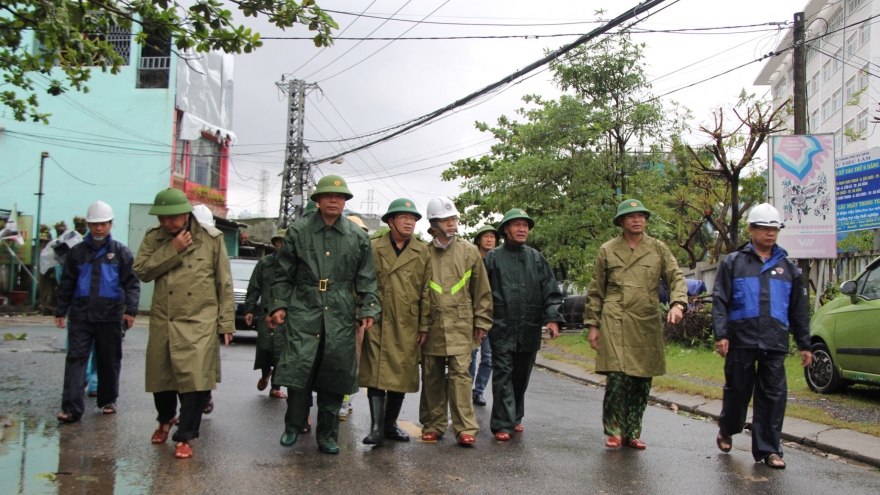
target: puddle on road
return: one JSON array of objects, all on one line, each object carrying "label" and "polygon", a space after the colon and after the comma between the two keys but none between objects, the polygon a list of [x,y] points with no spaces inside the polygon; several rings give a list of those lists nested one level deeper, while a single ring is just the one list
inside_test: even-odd
[{"label": "puddle on road", "polygon": [[80,435],[46,423],[0,416],[0,490],[0,495],[24,494],[31,495],[85,493],[100,495],[137,495],[149,493],[149,483],[125,458],[111,459],[88,456],[81,446]]}]

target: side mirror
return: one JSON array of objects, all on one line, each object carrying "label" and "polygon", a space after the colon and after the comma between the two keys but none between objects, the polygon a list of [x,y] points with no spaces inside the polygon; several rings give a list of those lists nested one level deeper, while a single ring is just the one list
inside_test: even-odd
[{"label": "side mirror", "polygon": [[851,280],[843,283],[840,288],[840,290],[843,295],[854,296],[857,289],[856,282]]}]

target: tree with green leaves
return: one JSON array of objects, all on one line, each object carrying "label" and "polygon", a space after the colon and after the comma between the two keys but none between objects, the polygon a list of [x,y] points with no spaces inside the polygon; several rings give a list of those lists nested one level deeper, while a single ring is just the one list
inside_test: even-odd
[{"label": "tree with green leaves", "polygon": [[[464,192],[455,199],[466,225],[475,226],[513,207],[525,208],[538,224],[530,240],[552,264],[566,269],[568,278],[586,286],[596,253],[601,244],[619,233],[612,221],[618,203],[625,197],[640,197],[651,209],[656,198],[654,193],[663,187],[663,139],[677,130],[677,124],[651,95],[643,65],[643,45],[633,43],[627,33],[604,37],[580,47],[551,66],[555,83],[566,93],[557,100],[546,100],[532,94],[522,99],[530,107],[516,110],[521,122],[501,115],[494,127],[477,122],[477,128],[494,136],[498,142],[493,146],[491,156],[454,162],[443,174],[443,180],[462,180]],[[652,221],[652,234],[666,237],[670,232],[666,223]]]},{"label": "tree with green leaves", "polygon": [[[134,40],[144,46],[150,38],[162,40],[179,52],[187,51],[204,52],[215,50],[231,53],[249,53],[262,45],[259,34],[235,22],[232,11],[225,7],[231,2],[244,17],[265,16],[272,24],[283,29],[303,24],[316,33],[313,41],[317,47],[328,46],[332,43],[331,31],[339,26],[312,0],[231,0],[227,2],[215,0],[198,0],[187,6],[168,0],[19,0],[0,6],[0,68],[5,84],[13,88],[0,90],[0,101],[12,110],[16,119],[48,122],[48,114],[40,113],[33,75],[37,72],[52,77],[54,68],[63,73],[64,80],[51,78],[47,92],[52,95],[62,94],[69,87],[86,92],[92,67],[116,74],[125,61],[114,49],[106,35],[115,29],[136,33]],[[28,32],[33,32],[38,46],[27,46]]]}]

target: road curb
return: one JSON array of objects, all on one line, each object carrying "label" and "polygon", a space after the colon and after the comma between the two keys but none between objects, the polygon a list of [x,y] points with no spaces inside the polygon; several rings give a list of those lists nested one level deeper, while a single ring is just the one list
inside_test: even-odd
[{"label": "road curb", "polygon": [[[818,449],[824,452],[864,463],[876,467],[880,467],[880,438],[846,429],[838,429],[797,418],[785,417],[782,438],[787,441]],[[717,422],[721,407],[721,401],[704,397],[671,392],[667,393],[653,394],[649,396],[650,400],[671,408],[673,404],[678,410],[712,418]],[[588,384],[604,387],[604,376],[587,372],[579,366],[545,358],[539,353],[536,360],[536,366]],[[751,421],[751,407],[748,420]]]}]

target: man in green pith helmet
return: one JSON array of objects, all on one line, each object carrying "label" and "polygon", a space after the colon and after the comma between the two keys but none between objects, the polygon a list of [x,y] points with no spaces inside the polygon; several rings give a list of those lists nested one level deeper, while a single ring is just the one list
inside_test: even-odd
[{"label": "man in green pith helmet", "polygon": [[389,226],[389,233],[371,241],[374,255],[380,301],[383,313],[382,318],[365,336],[358,377],[359,386],[367,387],[372,422],[370,434],[362,441],[366,444],[382,445],[384,438],[399,441],[409,441],[409,437],[397,424],[405,393],[417,392],[419,388],[419,347],[425,340],[430,324],[430,305],[429,284],[432,272],[429,247],[413,239],[414,228],[421,216],[411,199],[401,198],[393,201],[381,219]]},{"label": "man in green pith helmet", "polygon": [[[287,229],[280,229],[270,240],[276,251],[259,260],[252,273],[247,289],[245,304],[245,320],[248,326],[256,321],[257,335],[254,368],[261,370],[261,377],[257,384],[257,389],[261,391],[265,390],[272,376],[280,354],[281,334],[276,335],[276,328],[268,328],[269,320],[268,309],[270,298],[270,292],[277,264],[277,258]],[[283,399],[287,398],[273,378],[269,395],[273,398]]]},{"label": "man in green pith helmet", "polygon": [[[209,225],[198,222],[191,214],[193,209],[182,190],[167,189],[157,194],[154,204],[149,213],[157,216],[161,225],[150,228],[145,235],[134,262],[133,269],[142,282],[155,281],[150,317],[149,338],[146,351],[146,391],[153,393],[159,425],[152,437],[152,443],[164,443],[173,424],[179,424],[173,438],[177,443],[175,457],[188,459],[194,455],[189,441],[199,437],[200,422],[209,394],[220,380],[220,355],[217,334],[221,334],[227,346],[234,331],[234,300],[230,265],[222,233]],[[180,401],[180,413],[176,418],[178,397]]]},{"label": "man in green pith helmet", "polygon": [[493,368],[493,403],[490,427],[497,441],[509,441],[511,434],[524,432],[522,421],[525,413],[524,398],[536,357],[541,345],[542,328],[545,324],[552,340],[558,336],[559,326],[565,320],[559,312],[562,296],[549,264],[540,252],[525,245],[534,223],[524,209],[514,208],[506,213],[499,227],[505,238],[504,245],[487,253],[485,260],[493,296],[494,322],[489,334]]},{"label": "man in green pith helmet", "polygon": [[423,426],[422,441],[437,441],[446,433],[451,415],[454,433],[459,444],[465,446],[473,445],[480,430],[471,400],[471,380],[468,370],[471,360],[471,351],[480,345],[492,323],[492,296],[484,264],[475,246],[457,237],[459,212],[448,197],[435,197],[429,201],[426,209],[434,237],[428,249],[431,254],[432,275],[429,283],[432,313],[431,324],[422,347],[422,391],[420,399],[420,421]]},{"label": "man in green pith helmet", "polygon": [[[474,384],[472,392],[472,400],[474,405],[481,406],[485,406],[487,403],[483,395],[492,373],[492,359],[491,348],[488,337],[483,339],[479,347],[472,352],[472,360],[469,369],[470,376],[474,380]],[[497,247],[499,238],[498,230],[490,224],[486,224],[475,232],[474,243],[478,248],[483,259],[485,259],[488,252]]]},{"label": "man in green pith helmet", "polygon": [[614,221],[622,230],[622,234],[600,246],[591,282],[586,296],[584,318],[591,347],[597,351],[596,372],[607,376],[603,408],[603,425],[607,438],[605,447],[618,448],[624,444],[640,451],[647,446],[640,438],[643,417],[651,388],[652,377],[665,374],[665,354],[659,295],[661,278],[668,288],[671,302],[667,322],[674,325],[680,321],[687,304],[686,279],[666,244],[644,233],[650,213],[639,200],[629,199],[619,204]]},{"label": "man in green pith helmet", "polygon": [[344,395],[356,393],[356,310],[358,327],[368,332],[380,314],[373,254],[367,234],[352,222],[342,216],[346,201],[353,197],[344,180],[335,174],[321,178],[311,198],[317,203],[318,212],[295,222],[288,227],[278,258],[268,311],[275,325],[284,325],[282,350],[275,374],[275,382],[288,387],[288,408],[285,417],[285,429],[280,441],[283,446],[293,446],[305,425],[312,390],[316,390],[318,410],[316,437],[321,453],[338,454],[338,414]]},{"label": "man in green pith helmet", "polygon": [[304,210],[303,215],[303,217],[309,216],[309,215],[313,214],[318,211],[318,208],[316,203],[314,200],[310,199],[307,203],[307,205]]}]

